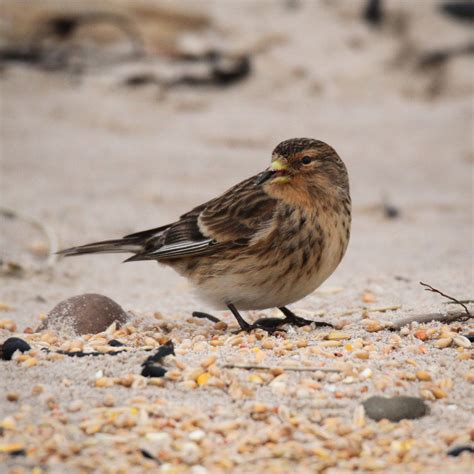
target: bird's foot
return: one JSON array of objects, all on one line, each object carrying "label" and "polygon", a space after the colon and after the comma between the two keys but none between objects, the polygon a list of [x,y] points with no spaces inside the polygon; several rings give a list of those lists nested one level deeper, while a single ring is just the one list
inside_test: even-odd
[{"label": "bird's foot", "polygon": [[246,332],[250,333],[250,332],[256,329],[260,329],[265,331],[269,334],[272,334],[276,332],[286,332],[281,326],[285,323],[285,319],[279,318],[269,317],[271,318],[261,318],[257,320],[252,324],[248,324],[244,327],[241,326],[239,330],[235,333]]},{"label": "bird's foot", "polygon": [[246,332],[250,332],[257,328],[265,331],[270,334],[277,332],[287,332],[282,326],[287,325],[301,327],[307,326],[313,324],[317,327],[324,326],[334,327],[330,324],[322,321],[312,321],[295,315],[291,316],[288,316],[284,318],[271,317],[258,319],[252,324],[247,323],[234,333]]},{"label": "bird's foot", "polygon": [[330,327],[335,327],[331,324],[323,321],[315,321],[306,319],[295,315],[292,311],[285,307],[280,307],[279,310],[285,315],[285,319],[282,320],[282,324],[287,324],[299,327],[302,327],[308,325],[313,324],[317,327],[327,326]]},{"label": "bird's foot", "polygon": [[212,322],[215,323],[222,322],[218,318],[210,314],[204,312],[196,311],[192,313],[192,315],[193,317],[201,319],[207,319]]},{"label": "bird's foot", "polygon": [[[249,333],[257,329],[263,330],[270,334],[277,332],[287,332],[281,326],[288,325],[301,327],[313,324],[318,327],[325,326],[333,327],[330,323],[319,321],[313,321],[297,316],[286,307],[277,308],[285,315],[285,318],[278,318],[274,317],[260,318],[251,324],[244,320],[240,314],[233,305],[229,305],[229,308],[235,317],[240,327],[235,333],[245,332]],[[210,314],[196,311],[192,313],[193,317],[210,320],[212,322],[217,323],[221,321],[218,318]]]}]

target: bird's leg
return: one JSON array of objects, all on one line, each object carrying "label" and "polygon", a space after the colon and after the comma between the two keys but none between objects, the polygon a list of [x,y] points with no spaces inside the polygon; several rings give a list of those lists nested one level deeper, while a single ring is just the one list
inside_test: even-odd
[{"label": "bird's leg", "polygon": [[303,318],[295,315],[292,311],[285,307],[279,307],[278,309],[285,315],[285,319],[284,319],[282,324],[288,324],[300,327],[305,326],[310,324],[314,324],[317,326],[327,326],[334,327],[329,323],[321,321],[314,321]]},{"label": "bird's leg", "polygon": [[[278,309],[285,315],[285,319],[273,317],[259,319],[252,324],[247,323],[240,314],[233,304],[227,304],[228,307],[236,319],[240,327],[239,332],[243,331],[248,332],[252,331],[254,329],[262,329],[271,334],[276,331],[284,331],[281,327],[286,324],[301,327],[312,324],[319,326],[325,326],[334,327],[330,324],[325,322],[309,320],[295,315],[292,311],[285,307],[279,307]],[[214,316],[207,313],[199,312],[192,312],[193,317],[204,319],[207,319],[215,323],[220,322],[220,320]]]},{"label": "bird's leg", "polygon": [[[278,330],[283,331],[279,329],[282,324],[284,324],[285,320],[281,318],[263,318],[258,320],[252,324],[247,323],[242,317],[234,305],[229,304],[228,307],[231,311],[237,320],[239,324],[240,328],[237,332],[246,331],[244,332],[249,332],[255,329],[261,329],[265,330],[270,333],[272,333]],[[214,323],[221,322],[218,318],[210,314],[202,312],[196,311],[192,313],[192,316],[201,319],[206,319]]]},{"label": "bird's leg", "polygon": [[238,321],[240,328],[238,332],[243,332],[241,331],[250,332],[255,329],[261,329],[266,331],[271,334],[277,331],[284,331],[280,328],[285,320],[280,318],[263,318],[258,320],[252,324],[247,323],[242,317],[238,311],[233,304],[227,304],[228,307]]},{"label": "bird's leg", "polygon": [[229,303],[227,306],[237,320],[238,323],[242,331],[250,332],[253,328],[253,325],[251,325],[244,320],[238,311],[233,304]]}]

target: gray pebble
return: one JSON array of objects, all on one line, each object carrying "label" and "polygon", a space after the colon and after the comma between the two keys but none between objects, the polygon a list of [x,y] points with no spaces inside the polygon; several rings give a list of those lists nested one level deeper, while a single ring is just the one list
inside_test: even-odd
[{"label": "gray pebble", "polygon": [[423,399],[415,397],[405,396],[396,396],[389,398],[378,396],[373,396],[364,401],[363,405],[367,416],[372,419],[378,421],[384,418],[395,422],[404,419],[414,419],[419,418],[427,414],[429,410],[428,406]]}]

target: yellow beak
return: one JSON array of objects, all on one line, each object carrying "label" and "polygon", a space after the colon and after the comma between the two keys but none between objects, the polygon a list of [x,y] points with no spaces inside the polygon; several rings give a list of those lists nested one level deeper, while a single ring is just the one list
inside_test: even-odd
[{"label": "yellow beak", "polygon": [[279,158],[278,158],[271,163],[270,168],[273,171],[284,171],[288,169],[288,165],[283,159]]},{"label": "yellow beak", "polygon": [[288,168],[288,164],[284,159],[278,158],[272,162],[269,168],[265,171],[259,174],[255,182],[256,185],[259,185],[271,179],[271,183],[286,183],[290,181],[290,178],[287,176],[279,176],[276,172],[286,171]]}]

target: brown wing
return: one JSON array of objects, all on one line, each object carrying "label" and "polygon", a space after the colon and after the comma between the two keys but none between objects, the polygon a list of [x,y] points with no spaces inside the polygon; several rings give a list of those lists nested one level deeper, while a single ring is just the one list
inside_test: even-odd
[{"label": "brown wing", "polygon": [[128,260],[153,259],[169,259],[189,256],[208,255],[225,247],[246,245],[258,232],[269,224],[274,212],[276,201],[265,193],[262,186],[255,185],[255,176],[236,185],[217,198],[195,208],[189,212],[181,216],[180,220],[170,225],[152,230],[135,234],[131,236],[147,236],[143,251]]}]

